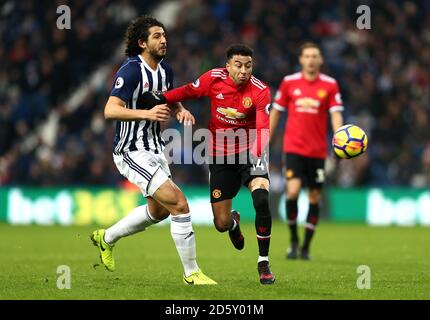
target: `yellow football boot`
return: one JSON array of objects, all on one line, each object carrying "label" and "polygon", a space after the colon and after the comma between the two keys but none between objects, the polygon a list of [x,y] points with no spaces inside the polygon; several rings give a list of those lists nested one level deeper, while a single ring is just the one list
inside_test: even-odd
[{"label": "yellow football boot", "polygon": [[184,283],[190,285],[215,285],[218,283],[211,279],[207,276],[199,269],[199,270],[191,274],[190,276],[186,277],[184,275],[183,279]]},{"label": "yellow football boot", "polygon": [[106,268],[109,271],[113,272],[115,269],[115,262],[114,260],[112,250],[113,252],[113,246],[108,245],[104,240],[105,229],[101,229],[94,231],[90,237],[94,245],[94,246],[99,247],[98,248],[100,255],[100,259],[103,264]]}]

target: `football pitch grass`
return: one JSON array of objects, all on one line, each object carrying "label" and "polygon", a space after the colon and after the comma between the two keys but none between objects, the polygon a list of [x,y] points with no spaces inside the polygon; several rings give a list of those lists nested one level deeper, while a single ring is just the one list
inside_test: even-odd
[{"label": "football pitch grass", "polygon": [[[97,249],[90,243],[89,236],[94,227],[71,227],[11,226],[0,223],[0,299],[111,299],[186,300],[197,299],[201,300],[260,299],[278,300],[293,299],[430,299],[430,229],[421,227],[370,227],[363,225],[354,225],[321,223],[318,227],[312,249],[313,261],[291,261],[285,259],[285,251],[288,244],[288,234],[286,225],[276,221],[273,226],[270,257],[272,269],[276,276],[276,284],[269,286],[259,285],[256,267],[257,249],[254,226],[250,223],[242,226],[246,241],[244,250],[237,252],[229,242],[228,234],[219,234],[212,226],[195,226],[198,262],[204,272],[218,282],[218,286],[192,287],[182,283],[182,268],[171,237],[169,227],[153,227],[142,233],[120,240],[114,250],[117,270],[112,273],[99,264]],[[71,273],[71,289],[57,289],[57,268],[61,265],[69,266]],[[371,289],[357,289],[357,280],[360,275],[356,269],[361,265],[369,266],[371,274]]]}]

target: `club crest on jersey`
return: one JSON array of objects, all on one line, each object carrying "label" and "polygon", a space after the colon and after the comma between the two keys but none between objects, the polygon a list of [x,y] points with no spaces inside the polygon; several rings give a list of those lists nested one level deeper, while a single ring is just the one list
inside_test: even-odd
[{"label": "club crest on jersey", "polygon": [[115,82],[115,89],[118,89],[122,87],[124,83],[124,79],[122,77],[118,77],[116,81]]},{"label": "club crest on jersey", "polygon": [[244,97],[242,101],[243,106],[246,108],[248,108],[252,106],[252,99],[249,97]]},{"label": "club crest on jersey", "polygon": [[327,91],[322,89],[319,89],[317,92],[317,96],[321,99],[325,98],[327,95]]},{"label": "club crest on jersey", "polygon": [[297,90],[296,88],[293,92],[293,95],[297,96],[301,95],[301,90],[297,88]]},{"label": "club crest on jersey", "polygon": [[221,197],[222,194],[221,191],[222,190],[216,189],[214,190],[213,190],[212,194],[213,198],[217,199]]},{"label": "club crest on jersey", "polygon": [[285,174],[286,178],[290,179],[291,178],[294,176],[294,171],[290,169],[286,171]]}]

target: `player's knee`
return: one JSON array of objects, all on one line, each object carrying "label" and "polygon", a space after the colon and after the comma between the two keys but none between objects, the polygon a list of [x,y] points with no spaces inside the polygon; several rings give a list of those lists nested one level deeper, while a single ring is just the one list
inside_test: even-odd
[{"label": "player's knee", "polygon": [[318,204],[320,202],[321,198],[321,191],[318,189],[312,189],[314,190],[310,190],[308,196],[310,204]]},{"label": "player's knee", "polygon": [[253,204],[257,214],[264,215],[270,215],[269,204],[269,193],[267,190],[263,189],[257,189],[252,192],[252,194]]},{"label": "player's knee", "polygon": [[188,203],[185,199],[181,199],[177,201],[175,205],[175,209],[177,213],[182,214],[189,213],[190,210],[189,209]]},{"label": "player's knee", "polygon": [[226,218],[216,217],[214,219],[214,224],[216,229],[220,232],[224,232],[228,230],[229,229],[230,221],[230,220]]},{"label": "player's knee", "polygon": [[166,219],[170,214],[169,210],[161,206],[154,209],[153,208],[150,212],[152,217],[160,221]]},{"label": "player's knee", "polygon": [[172,195],[171,199],[170,200],[171,202],[170,207],[173,214],[184,214],[189,213],[190,210],[189,209],[188,203],[184,196],[180,195]]}]

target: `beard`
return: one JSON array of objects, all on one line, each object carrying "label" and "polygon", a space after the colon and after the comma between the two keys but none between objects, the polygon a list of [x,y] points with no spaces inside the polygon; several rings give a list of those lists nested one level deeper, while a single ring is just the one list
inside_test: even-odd
[{"label": "beard", "polygon": [[152,50],[149,50],[150,55],[155,59],[155,60],[160,61],[165,58],[167,51],[164,52],[166,53],[161,53],[162,50],[150,49]]}]

